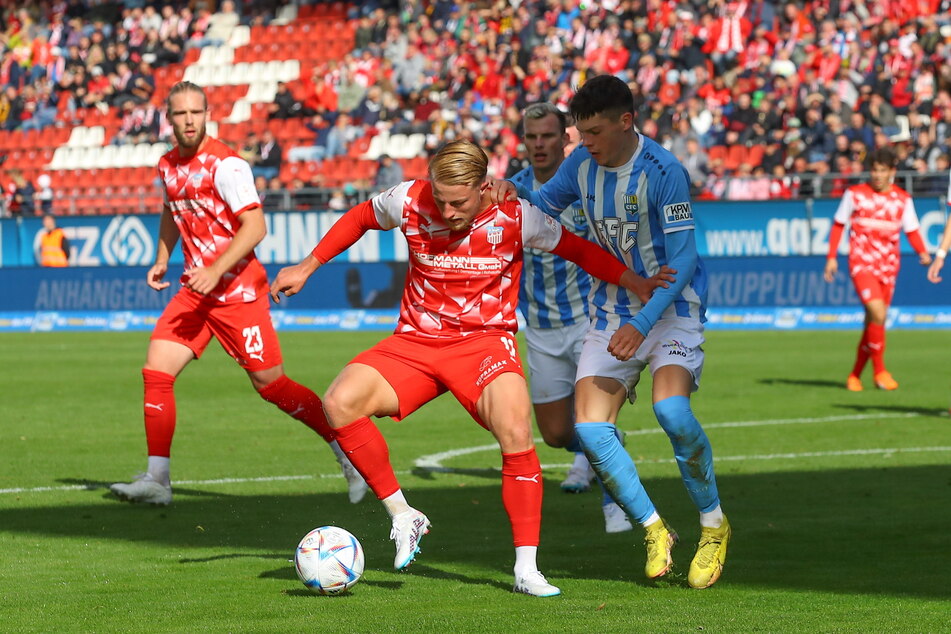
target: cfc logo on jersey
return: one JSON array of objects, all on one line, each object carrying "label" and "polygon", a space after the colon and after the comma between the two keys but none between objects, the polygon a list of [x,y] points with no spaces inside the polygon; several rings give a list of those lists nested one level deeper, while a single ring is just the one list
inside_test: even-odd
[{"label": "cfc logo on jersey", "polygon": [[623,205],[625,212],[629,215],[636,215],[639,210],[638,199],[636,195],[626,195],[623,197],[624,201]]},{"label": "cfc logo on jersey", "polygon": [[663,210],[667,223],[672,223],[693,220],[692,210],[689,202],[682,202],[680,203],[675,203],[664,206]]}]

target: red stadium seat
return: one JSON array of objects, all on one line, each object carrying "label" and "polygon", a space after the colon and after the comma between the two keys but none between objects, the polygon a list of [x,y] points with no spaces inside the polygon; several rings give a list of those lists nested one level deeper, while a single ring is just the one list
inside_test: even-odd
[{"label": "red stadium seat", "polygon": [[726,159],[724,161],[724,166],[729,170],[735,170],[742,164],[747,162],[747,148],[742,145],[735,144],[728,147]]}]

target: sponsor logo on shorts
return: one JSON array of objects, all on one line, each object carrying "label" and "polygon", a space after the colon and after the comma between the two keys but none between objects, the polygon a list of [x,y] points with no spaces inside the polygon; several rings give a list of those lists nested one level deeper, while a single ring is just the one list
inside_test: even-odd
[{"label": "sponsor logo on shorts", "polygon": [[482,362],[479,369],[480,372],[484,371],[492,362],[492,356],[487,356]]},{"label": "sponsor logo on shorts", "polygon": [[673,223],[677,222],[693,220],[692,209],[689,202],[683,202],[679,203],[675,203],[664,206],[663,211],[668,223]]},{"label": "sponsor logo on shorts", "polygon": [[476,381],[476,386],[482,386],[486,380],[495,374],[501,369],[507,366],[509,362],[505,359],[499,361],[491,362],[491,357],[487,358],[490,362],[487,366],[484,361],[483,364],[480,368],[480,373]]},{"label": "sponsor logo on shorts", "polygon": [[667,350],[667,356],[674,355],[683,357],[687,357],[689,348],[681,342],[675,340],[671,340],[661,345],[663,349]]}]

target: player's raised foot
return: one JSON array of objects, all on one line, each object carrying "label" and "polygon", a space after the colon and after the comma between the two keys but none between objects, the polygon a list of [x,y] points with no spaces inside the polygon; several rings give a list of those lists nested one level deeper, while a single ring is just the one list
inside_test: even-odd
[{"label": "player's raised foot", "polygon": [[673,563],[671,551],[679,539],[677,533],[662,518],[645,527],[645,536],[644,541],[647,554],[647,559],[645,567],[645,573],[648,578],[655,579],[664,576],[671,568]]},{"label": "player's raised foot", "polygon": [[850,374],[847,378],[846,383],[846,390],[855,392],[863,391],[863,386],[860,378],[854,374]]},{"label": "player's raised foot", "polygon": [[561,489],[567,493],[583,493],[590,490],[592,480],[596,477],[594,470],[586,460],[582,466],[575,465],[569,470],[565,478],[561,483]]},{"label": "player's raised foot", "polygon": [[396,515],[392,518],[392,527],[390,535],[390,539],[394,540],[396,545],[396,554],[393,567],[397,570],[402,570],[409,566],[420,551],[419,544],[423,536],[427,534],[431,525],[426,515],[415,509],[410,509]]},{"label": "player's raised foot", "polygon": [[605,522],[605,529],[606,533],[618,533],[632,530],[633,527],[626,513],[617,504],[612,502],[602,506]]},{"label": "player's raised foot", "polygon": [[139,503],[166,506],[172,501],[172,491],[170,485],[160,483],[147,474],[138,474],[131,483],[115,483],[110,486],[110,491],[120,499],[134,503]]},{"label": "player's raised foot", "polygon": [[688,582],[691,587],[701,589],[709,587],[715,583],[720,577],[726,557],[728,544],[731,536],[731,527],[725,515],[719,528],[702,527],[700,540],[697,551],[691,563],[688,575]]},{"label": "player's raised foot", "polygon": [[888,371],[883,371],[875,374],[874,378],[875,384],[878,389],[890,391],[898,388],[899,386],[897,382]]},{"label": "player's raised foot", "polygon": [[339,462],[343,475],[347,483],[349,500],[353,504],[359,503],[365,495],[368,489],[368,485],[363,477],[346,457],[341,457]]},{"label": "player's raised foot", "polygon": [[546,578],[538,571],[534,571],[521,576],[516,576],[513,592],[526,594],[538,597],[548,597],[560,595],[561,592],[559,588],[547,582]]}]

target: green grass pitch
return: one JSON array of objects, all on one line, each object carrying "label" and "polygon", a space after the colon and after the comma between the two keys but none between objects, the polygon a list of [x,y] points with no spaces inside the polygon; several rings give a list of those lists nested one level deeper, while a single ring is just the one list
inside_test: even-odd
[{"label": "green grass pitch", "polygon": [[[351,506],[331,453],[313,433],[257,398],[242,371],[213,344],[202,360],[190,365],[177,382],[178,426],[173,453],[174,503],[168,508],[141,508],[112,500],[104,486],[145,468],[140,369],[149,333],[0,334],[0,631],[19,632],[932,632],[951,630],[951,545],[951,422],[945,413],[951,398],[948,331],[890,331],[887,360],[901,387],[891,394],[871,389],[851,394],[841,387],[851,363],[858,332],[712,332],[708,333],[706,368],[694,406],[713,443],[722,502],[735,530],[725,571],[718,585],[700,592],[686,587],[686,571],[699,533],[698,520],[680,481],[670,448],[645,401],[623,409],[620,423],[649,493],[684,541],[674,550],[676,569],[659,584],[644,580],[641,532],[605,535],[597,494],[565,495],[557,487],[571,456],[539,446],[546,484],[539,566],[564,594],[543,600],[511,593],[513,554],[499,487],[500,458],[491,438],[448,396],[441,397],[401,423],[379,420],[408,500],[429,515],[434,525],[415,564],[406,573],[394,573],[387,515],[373,498]],[[352,591],[341,597],[312,596],[297,579],[290,561],[297,541],[311,528],[336,524],[356,534],[366,550],[367,571]],[[386,333],[286,333],[281,334],[287,374],[321,393],[344,363]]]}]

